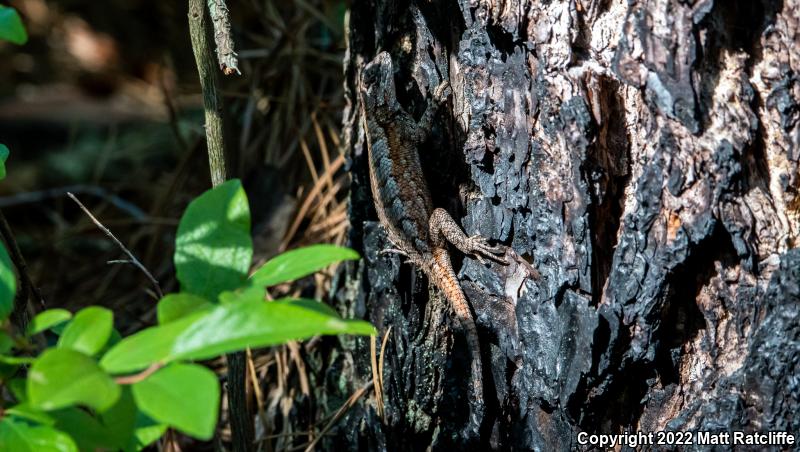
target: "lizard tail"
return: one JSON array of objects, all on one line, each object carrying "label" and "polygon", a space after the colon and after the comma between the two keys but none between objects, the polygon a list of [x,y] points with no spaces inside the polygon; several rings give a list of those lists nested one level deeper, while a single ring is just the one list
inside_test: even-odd
[{"label": "lizard tail", "polygon": [[468,394],[469,398],[469,420],[462,433],[468,437],[477,437],[483,420],[485,403],[483,393],[482,366],[479,341],[476,327],[466,298],[461,288],[456,275],[451,265],[449,255],[446,249],[435,249],[433,253],[432,274],[434,282],[443,292],[452,305],[466,336],[467,345],[471,355],[471,377]]}]

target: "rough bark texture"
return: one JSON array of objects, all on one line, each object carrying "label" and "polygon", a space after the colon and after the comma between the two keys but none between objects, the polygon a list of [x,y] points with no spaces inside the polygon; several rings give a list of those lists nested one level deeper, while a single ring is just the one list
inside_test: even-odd
[{"label": "rough bark texture", "polygon": [[[326,444],[348,450],[440,449],[460,442],[457,433],[466,420],[467,349],[450,307],[417,270],[395,257],[376,254],[387,245],[371,206],[364,135],[354,88],[360,69],[382,49],[393,55],[399,101],[418,116],[436,84],[449,77],[454,101],[439,114],[436,128],[420,155],[437,206],[447,209],[467,230],[513,247],[541,272],[539,281],[521,280],[457,254],[455,265],[475,315],[482,344],[487,412],[480,447],[506,450],[568,450],[576,447],[577,433],[672,430],[800,431],[800,360],[800,252],[796,249],[800,224],[799,132],[800,2],[681,0],[621,1],[426,1],[356,0],[352,8],[345,72],[349,107],[344,117],[345,140],[352,160],[351,242],[366,258],[344,272],[336,296],[342,314],[370,319],[382,333],[392,326],[384,361],[384,419],[378,418],[374,396],[353,408]],[[368,340],[345,339],[327,363],[328,388],[344,397],[372,378]]]}]

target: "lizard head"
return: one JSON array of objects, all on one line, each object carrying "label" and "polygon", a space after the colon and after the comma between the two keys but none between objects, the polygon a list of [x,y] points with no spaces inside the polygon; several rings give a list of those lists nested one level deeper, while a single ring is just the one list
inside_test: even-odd
[{"label": "lizard head", "polygon": [[378,54],[362,71],[359,89],[359,95],[366,114],[373,119],[380,121],[387,121],[391,119],[393,112],[398,106],[395,94],[394,74],[391,56],[385,51]]}]

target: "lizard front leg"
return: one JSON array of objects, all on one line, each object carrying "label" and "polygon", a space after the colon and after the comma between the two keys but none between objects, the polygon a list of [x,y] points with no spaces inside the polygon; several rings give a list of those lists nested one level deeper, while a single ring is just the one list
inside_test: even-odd
[{"label": "lizard front leg", "polygon": [[429,99],[426,109],[416,126],[415,131],[412,137],[417,144],[424,142],[427,138],[432,129],[434,119],[439,109],[447,100],[452,93],[451,87],[448,81],[442,81],[434,90],[433,97]]},{"label": "lizard front leg", "polygon": [[463,253],[475,256],[479,261],[484,262],[485,257],[504,264],[508,262],[502,257],[505,253],[504,247],[498,246],[490,246],[485,238],[479,235],[471,236],[467,236],[446,210],[437,207],[430,216],[429,225],[429,233],[434,246],[445,246],[445,241],[452,244]]}]

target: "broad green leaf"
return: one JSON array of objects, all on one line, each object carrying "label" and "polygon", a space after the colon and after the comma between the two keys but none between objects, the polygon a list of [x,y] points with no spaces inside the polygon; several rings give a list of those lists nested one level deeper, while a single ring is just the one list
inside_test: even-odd
[{"label": "broad green leaf", "polygon": [[[0,143],[0,181],[6,177],[6,172],[5,163],[10,153],[9,149],[4,145]],[[2,14],[1,10],[0,14]]]},{"label": "broad green leaf", "polygon": [[64,433],[47,426],[32,426],[20,421],[14,420],[9,417],[4,417],[0,422],[0,450],[4,451],[23,452],[77,452],[78,450],[74,442],[69,436]]},{"label": "broad green leaf", "polygon": [[206,310],[213,308],[213,304],[204,298],[186,293],[169,294],[160,300],[157,306],[157,316],[159,324],[167,323],[176,320],[194,312]]},{"label": "broad green leaf", "polygon": [[298,279],[307,276],[325,268],[332,264],[345,260],[356,260],[360,258],[359,254],[351,249],[325,244],[319,244],[293,250],[281,254],[269,260],[250,277],[253,284],[263,287],[267,287]]},{"label": "broad green leaf", "polygon": [[207,368],[193,364],[179,364],[175,363],[158,371],[146,379],[133,385],[133,394],[137,405],[145,414],[182,432],[197,438],[205,440],[212,438],[216,426],[220,395],[219,383],[215,374]]},{"label": "broad green leaf", "polygon": [[28,38],[27,33],[19,15],[15,9],[1,5],[0,6],[0,40],[6,40],[19,45],[26,43]]},{"label": "broad green leaf", "polygon": [[78,404],[85,405],[101,412],[112,406],[120,396],[120,387],[99,367],[94,360],[82,353],[66,348],[47,349],[33,364],[29,372],[28,381],[28,395],[30,406],[45,410],[52,410]]},{"label": "broad green leaf", "polygon": [[92,306],[83,309],[77,313],[73,319],[67,326],[61,335],[58,342],[58,347],[72,349],[86,354],[91,356],[99,352],[107,342],[111,335],[113,327],[113,313],[108,309],[96,306]]},{"label": "broad green leaf", "polygon": [[198,295],[215,302],[222,291],[233,290],[241,286],[245,282],[252,257],[252,242],[250,234],[250,215],[247,197],[239,180],[231,180],[213,188],[191,202],[184,213],[178,226],[174,259],[177,275],[182,291]]},{"label": "broad green leaf", "polygon": [[60,336],[61,335],[68,324],[68,322],[62,322],[50,328],[51,332],[58,336]]},{"label": "broad green leaf", "polygon": [[102,413],[98,416],[105,430],[105,437],[109,444],[115,449],[123,449],[131,442],[135,429],[138,410],[134,400],[130,386],[122,386],[120,396],[116,403],[110,408]]},{"label": "broad green leaf", "polygon": [[101,424],[99,420],[84,410],[77,407],[71,407],[54,411],[49,413],[55,420],[55,426],[57,429],[67,433],[74,439],[81,451],[96,451],[113,450],[114,445],[110,443],[106,428]]},{"label": "broad green leaf", "polygon": [[199,312],[163,325],[147,328],[125,338],[107,352],[100,361],[100,366],[108,372],[116,374],[138,371],[146,368],[152,364],[158,362],[166,363],[170,359],[172,348],[178,336],[206,313]]},{"label": "broad green leaf", "polygon": [[219,304],[225,304],[236,303],[243,299],[253,299],[257,298],[262,301],[266,301],[266,288],[260,287],[253,285],[248,285],[233,291],[224,292],[219,295]]},{"label": "broad green leaf", "polygon": [[97,451],[138,450],[131,446],[139,443],[137,430],[139,429],[143,419],[148,419],[137,408],[134,402],[130,386],[123,386],[118,400],[112,407],[96,416],[76,407],[59,410],[50,413],[55,419],[57,428],[66,432],[74,438],[81,450],[90,451]]},{"label": "broad green leaf", "polygon": [[5,410],[5,415],[13,416],[18,418],[32,421],[43,425],[54,426],[55,420],[50,415],[40,410],[33,408],[27,404],[23,403],[11,407]]},{"label": "broad green leaf", "polygon": [[[325,308],[319,302],[311,300],[293,300],[287,299],[264,303],[259,297],[253,298],[244,297],[240,302],[222,305],[210,312],[193,324],[177,338],[172,351],[173,359],[205,359],[251,347],[256,348],[280,344],[290,340],[300,340],[323,334],[346,334],[369,335],[375,334],[374,328],[367,322],[355,320],[343,320],[331,310]],[[248,296],[254,292],[244,292]]]},{"label": "broad green leaf", "polygon": [[13,309],[14,297],[16,293],[16,278],[13,265],[6,249],[2,242],[0,242],[0,322],[9,316]]},{"label": "broad green leaf", "polygon": [[158,423],[139,411],[137,414],[134,436],[124,449],[127,452],[139,451],[156,441],[164,435],[168,427],[167,425]]},{"label": "broad green leaf", "polygon": [[332,309],[314,300],[282,300],[270,302],[262,302],[263,290],[252,288],[238,294],[241,299],[237,302],[222,304],[207,312],[200,312],[160,326],[148,328],[123,340],[102,358],[100,364],[107,372],[122,373],[138,371],[158,362],[165,364],[178,359],[205,359],[251,347],[256,348],[280,344],[290,340],[299,340],[322,334],[347,334],[370,335],[375,334],[374,328],[367,322],[355,320],[342,320]]},{"label": "broad green leaf", "polygon": [[35,316],[29,325],[27,331],[28,336],[40,333],[64,322],[72,318],[72,313],[64,309],[57,308],[43,311]]}]

